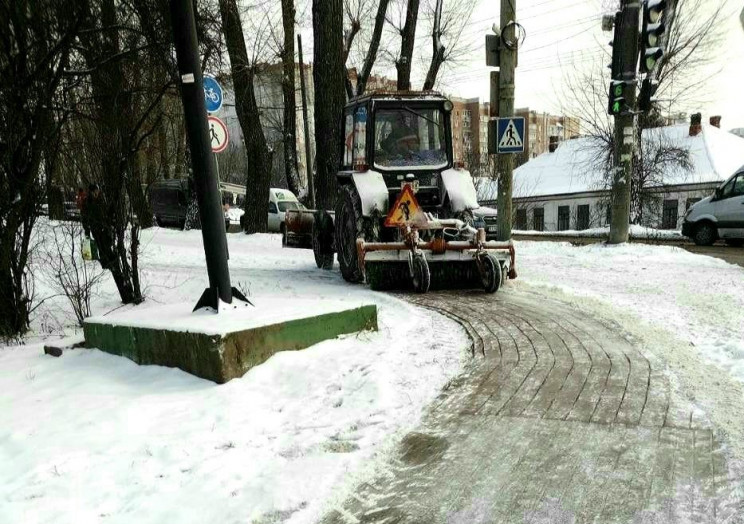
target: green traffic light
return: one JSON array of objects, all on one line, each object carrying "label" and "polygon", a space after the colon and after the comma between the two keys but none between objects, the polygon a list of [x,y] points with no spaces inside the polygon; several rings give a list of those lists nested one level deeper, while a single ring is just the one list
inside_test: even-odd
[{"label": "green traffic light", "polygon": [[614,102],[612,106],[612,110],[614,114],[618,114],[619,113],[621,108],[620,103],[621,102]]},{"label": "green traffic light", "polygon": [[614,87],[614,95],[617,96],[622,96],[623,92],[623,85],[621,84],[619,84]]}]

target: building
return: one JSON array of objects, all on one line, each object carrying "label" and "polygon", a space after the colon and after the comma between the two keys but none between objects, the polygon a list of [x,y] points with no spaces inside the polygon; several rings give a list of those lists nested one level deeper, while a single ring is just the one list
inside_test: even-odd
[{"label": "building", "polygon": [[[515,169],[513,194],[514,226],[516,230],[552,231],[574,229],[579,230],[610,225],[610,193],[605,183],[603,169],[596,161],[598,148],[603,147],[592,137],[582,137],[562,142],[554,151],[544,153]],[[653,185],[646,191],[643,226],[662,229],[678,229],[686,211],[691,204],[712,193],[720,184],[744,164],[744,139],[710,124],[701,126],[684,124],[645,130],[643,138],[645,148],[660,143],[675,145],[688,151],[693,170],[686,171],[672,165],[663,172],[663,184]],[[477,184],[479,201],[486,205],[495,205],[497,185],[492,180],[484,180]]]},{"label": "building", "polygon": [[548,151],[551,143],[557,144],[580,135],[580,124],[579,119],[573,117],[552,115],[535,111],[528,108],[517,108],[514,115],[525,118],[525,153],[519,165]]}]

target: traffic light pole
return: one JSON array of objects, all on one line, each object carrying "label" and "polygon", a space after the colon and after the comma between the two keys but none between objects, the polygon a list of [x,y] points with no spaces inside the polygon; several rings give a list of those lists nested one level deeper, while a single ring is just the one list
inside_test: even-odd
[{"label": "traffic light pole", "polygon": [[233,296],[245,300],[243,296],[231,286],[228,264],[226,232],[220,192],[216,172],[216,164],[209,135],[201,69],[192,0],[170,0],[171,16],[184,112],[184,117],[191,157],[196,193],[201,220],[203,241],[210,287],[206,289],[193,310],[208,306],[218,311],[219,301],[231,304]]},{"label": "traffic light pole", "polygon": [[[635,140],[635,116],[631,110],[614,116],[614,155],[611,200],[612,211],[608,244],[616,244],[627,242],[629,230],[631,199],[631,186]],[[620,52],[621,60],[620,71],[624,78],[613,80],[626,80],[630,81],[625,91],[627,106],[632,110],[636,105],[636,68],[638,57],[639,19],[640,5],[638,0],[622,0],[620,21],[621,25],[618,32],[619,42],[614,42],[615,52]]]},{"label": "traffic light pole", "polygon": [[[498,75],[499,95],[498,117],[503,118],[514,116],[515,70],[517,58],[516,29],[514,22],[516,21],[516,0],[501,0],[500,9],[500,23],[501,45],[499,56],[500,64],[500,70]],[[499,175],[497,203],[498,213],[497,219],[498,231],[498,240],[505,241],[511,239],[512,225],[512,199],[514,154],[499,154],[497,158]],[[514,42],[511,49],[505,42]]]}]

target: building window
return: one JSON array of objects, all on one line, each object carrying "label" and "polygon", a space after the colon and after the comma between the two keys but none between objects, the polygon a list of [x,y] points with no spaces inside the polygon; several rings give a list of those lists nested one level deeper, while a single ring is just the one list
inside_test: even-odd
[{"label": "building window", "polygon": [[523,208],[518,208],[516,211],[516,230],[527,230],[527,210]]},{"label": "building window", "polygon": [[664,200],[663,204],[662,223],[662,229],[677,229],[678,213],[678,200],[669,200]]},{"label": "building window", "polygon": [[687,198],[686,203],[686,211],[690,209],[691,206],[701,200],[700,196],[696,198]]},{"label": "building window", "polygon": [[537,231],[544,231],[544,208],[536,208],[533,212],[533,229]]},{"label": "building window", "polygon": [[590,207],[587,203],[586,205],[577,205],[577,213],[576,230],[584,230],[589,228]]},{"label": "building window", "polygon": [[560,231],[569,230],[570,212],[570,206],[558,206],[558,230]]}]

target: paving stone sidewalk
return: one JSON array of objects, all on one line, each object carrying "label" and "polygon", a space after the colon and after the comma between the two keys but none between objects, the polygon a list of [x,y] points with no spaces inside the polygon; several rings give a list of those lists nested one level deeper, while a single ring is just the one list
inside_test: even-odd
[{"label": "paving stone sidewalk", "polygon": [[728,470],[725,452],[707,421],[691,406],[673,400],[668,379],[615,328],[588,317],[562,303],[539,299],[507,289],[495,295],[441,292],[403,298],[453,317],[465,327],[473,341],[474,362],[471,370],[446,389],[428,411],[420,427],[402,440],[398,455],[374,481],[357,487],[352,497],[324,517],[322,523],[563,523],[743,523],[742,481]]}]

